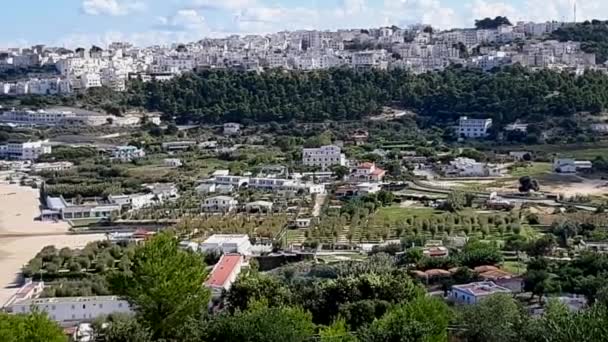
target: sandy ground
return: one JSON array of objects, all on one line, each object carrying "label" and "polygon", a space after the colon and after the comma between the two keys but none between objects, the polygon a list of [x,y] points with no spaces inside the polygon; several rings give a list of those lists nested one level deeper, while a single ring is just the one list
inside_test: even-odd
[{"label": "sandy ground", "polygon": [[[39,209],[38,192],[37,190],[16,185],[0,184],[0,307],[17,291],[20,268],[45,246],[54,245],[59,248],[66,247],[78,248],[83,247],[86,243],[104,238],[104,234],[84,235],[58,235],[64,232],[67,233],[69,225],[63,222],[42,222],[33,220],[40,215]],[[39,234],[43,236],[14,237],[9,234]]]}]

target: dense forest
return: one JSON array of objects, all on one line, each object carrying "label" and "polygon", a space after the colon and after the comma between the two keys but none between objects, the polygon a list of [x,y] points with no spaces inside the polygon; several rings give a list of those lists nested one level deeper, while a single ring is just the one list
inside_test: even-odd
[{"label": "dense forest", "polygon": [[608,58],[608,21],[592,20],[594,21],[587,21],[573,25],[569,25],[561,28],[552,33],[551,38],[563,41],[580,41],[582,50],[588,53],[596,53],[596,61],[599,63],[604,63]]},{"label": "dense forest", "polygon": [[177,123],[194,122],[215,123],[228,121],[283,122],[292,121],[355,120],[381,111],[382,106],[389,105],[410,109],[437,122],[452,122],[462,115],[493,118],[499,125],[522,119],[532,122],[546,122],[548,118],[569,116],[578,112],[599,113],[608,107],[608,76],[595,72],[588,72],[581,76],[545,70],[536,72],[516,66],[489,73],[456,67],[439,72],[414,75],[402,70],[384,71],[375,70],[362,72],[349,69],[337,69],[309,72],[287,72],[279,70],[257,73],[221,70],[185,74],[170,81],[145,83],[136,81],[131,84],[122,101],[122,107],[142,107],[152,111],[160,111],[176,119]]}]

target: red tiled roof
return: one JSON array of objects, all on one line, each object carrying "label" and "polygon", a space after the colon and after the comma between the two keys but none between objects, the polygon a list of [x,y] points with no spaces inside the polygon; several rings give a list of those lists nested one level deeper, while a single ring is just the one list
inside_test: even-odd
[{"label": "red tiled roof", "polygon": [[363,168],[367,169],[370,169],[374,167],[376,165],[373,163],[369,162],[366,162],[362,163],[357,167],[363,169]]},{"label": "red tiled roof", "polygon": [[378,168],[376,168],[372,173],[372,175],[376,175],[378,176],[383,175],[387,172],[385,170]]},{"label": "red tiled roof", "polygon": [[217,265],[213,269],[208,279],[205,284],[212,287],[223,287],[232,273],[235,268],[238,267],[242,259],[242,256],[238,254],[227,254],[222,256]]}]

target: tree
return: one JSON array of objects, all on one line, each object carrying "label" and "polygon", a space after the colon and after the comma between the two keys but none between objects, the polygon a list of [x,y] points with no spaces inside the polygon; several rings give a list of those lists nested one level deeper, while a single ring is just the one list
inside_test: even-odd
[{"label": "tree", "polygon": [[544,256],[550,254],[553,249],[556,245],[555,237],[551,234],[547,234],[536,240],[531,242],[526,248],[527,254],[533,257]]},{"label": "tree", "polygon": [[344,320],[337,320],[329,326],[322,328],[319,333],[320,342],[357,342],[357,338],[350,333],[346,324]]},{"label": "tree", "polygon": [[343,180],[345,176],[349,174],[349,170],[347,167],[340,165],[334,165],[330,167],[330,169],[335,175],[338,180]]},{"label": "tree", "polygon": [[540,190],[540,188],[539,184],[537,180],[532,178],[529,176],[524,176],[519,179],[519,191],[522,192],[529,193],[530,191],[534,191],[536,192]]},{"label": "tree", "polygon": [[381,202],[383,206],[390,206],[393,202],[395,197],[393,193],[389,191],[387,191],[381,190],[381,191],[377,193],[377,200]]},{"label": "tree", "polygon": [[174,135],[178,133],[179,129],[175,124],[172,123],[168,125],[165,131],[165,134],[168,135]]},{"label": "tree", "polygon": [[315,330],[311,315],[298,308],[281,307],[269,308],[264,302],[259,303],[255,303],[246,311],[238,311],[234,315],[222,314],[216,317],[212,318],[206,329],[204,341],[213,342],[266,342],[285,341],[302,342],[309,341],[312,337]]},{"label": "tree", "polygon": [[197,317],[208,304],[210,296],[209,291],[202,285],[207,275],[206,267],[200,256],[178,248],[176,239],[168,233],[157,234],[150,242],[136,248],[133,258],[130,272],[112,272],[108,278],[112,291],[126,298],[135,312],[138,319],[144,327],[150,330],[154,339],[169,338],[182,326],[188,317]]},{"label": "tree", "polygon": [[485,18],[480,20],[475,20],[475,27],[478,29],[495,29],[499,27],[499,26],[506,25],[513,26],[507,17],[498,16],[493,19],[489,18]]},{"label": "tree", "polygon": [[45,313],[34,311],[28,314],[21,314],[13,315],[5,313],[0,313],[0,341],[7,342],[29,342],[33,341],[56,342],[67,342],[68,340],[59,326],[55,322],[51,321]]},{"label": "tree", "polygon": [[283,285],[278,279],[268,275],[257,273],[242,276],[238,278],[236,282],[231,286],[230,290],[226,292],[224,296],[228,309],[233,312],[237,310],[244,310],[248,308],[249,304],[253,301],[264,301],[272,307],[284,305],[289,303],[291,299],[291,293],[288,288]]},{"label": "tree", "polygon": [[140,324],[134,316],[122,314],[112,314],[107,317],[94,321],[93,324],[94,330],[97,336],[95,341],[104,342],[129,342],[133,341],[144,342],[152,342],[151,332]]},{"label": "tree", "polygon": [[497,294],[489,297],[474,305],[469,305],[462,308],[459,313],[457,321],[460,326],[464,327],[463,337],[470,342],[482,342],[489,341],[504,342],[519,341],[521,332],[526,321],[526,315],[523,309],[512,296],[504,294]]},{"label": "tree", "polygon": [[373,322],[369,327],[362,330],[359,336],[360,342],[390,342],[395,341],[410,342],[438,342],[447,340],[447,330],[448,324],[451,318],[451,312],[445,303],[441,300],[436,298],[421,296],[397,307],[390,311],[381,318]]},{"label": "tree", "polygon": [[447,198],[443,205],[442,209],[452,212],[456,212],[461,210],[464,208],[465,202],[464,194],[458,191],[453,191],[449,193]]},{"label": "tree", "polygon": [[499,248],[495,244],[477,241],[471,241],[465,245],[463,251],[459,257],[462,265],[473,268],[474,267],[485,265],[493,265],[502,261],[502,254]]}]

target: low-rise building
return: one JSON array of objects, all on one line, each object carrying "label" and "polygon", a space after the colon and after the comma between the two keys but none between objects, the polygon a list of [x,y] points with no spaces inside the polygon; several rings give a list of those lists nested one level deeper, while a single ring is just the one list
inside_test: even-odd
[{"label": "low-rise building", "polygon": [[268,201],[255,201],[253,202],[247,203],[245,206],[246,211],[251,212],[263,212],[268,213],[272,212],[273,207],[273,203]]},{"label": "low-rise building", "polygon": [[382,181],[386,173],[386,171],[382,169],[377,167],[375,163],[366,162],[359,165],[353,172],[350,176],[350,180],[353,181],[378,182]]},{"label": "low-rise building", "polygon": [[180,159],[174,158],[166,158],[168,159],[164,159],[164,165],[170,167],[179,167],[183,165]]},{"label": "low-rise building", "polygon": [[224,135],[236,135],[240,133],[240,128],[241,130],[240,124],[236,123],[225,123],[223,126],[223,131]]},{"label": "low-rise building", "polygon": [[228,196],[216,196],[214,197],[206,198],[203,202],[201,209],[203,212],[210,213],[227,213],[232,211],[237,208],[238,202],[234,197]]},{"label": "low-rise building", "polygon": [[46,201],[47,210],[45,212],[46,218],[52,218],[65,220],[67,221],[84,219],[89,220],[97,220],[108,219],[115,214],[120,214],[122,208],[121,205],[108,202],[104,202],[95,200],[84,200],[82,203],[78,204],[65,200],[62,196],[56,197],[47,196]]},{"label": "low-rise building", "polygon": [[477,138],[486,137],[488,133],[488,129],[492,126],[492,119],[472,119],[465,116],[460,117],[457,131],[460,137],[473,138]]},{"label": "low-rise building", "polygon": [[496,165],[478,162],[473,159],[460,157],[450,162],[448,166],[443,169],[445,176],[452,177],[496,177],[502,175],[502,168]]},{"label": "low-rise building", "polygon": [[46,139],[45,141],[12,142],[10,142],[4,145],[0,145],[0,156],[8,159],[29,160],[34,160],[38,159],[41,155],[48,154],[52,153],[52,147]]},{"label": "low-rise building", "polygon": [[52,298],[32,298],[14,302],[5,308],[9,313],[16,314],[27,314],[35,310],[47,313],[48,317],[53,320],[62,323],[87,321],[91,321],[96,318],[114,313],[132,313],[128,302],[116,296],[93,296],[91,297],[74,297]]},{"label": "low-rise building", "polygon": [[307,148],[303,149],[302,163],[306,166],[315,166],[325,170],[332,166],[337,165],[346,166],[346,157],[342,152],[340,147],[333,145],[328,145],[317,148]]},{"label": "low-rise building", "polygon": [[124,162],[127,162],[145,157],[146,154],[144,150],[135,146],[126,145],[128,146],[119,146],[112,150],[112,159],[117,160]]},{"label": "low-rise building", "polygon": [[37,172],[52,171],[62,171],[70,169],[75,165],[71,162],[65,161],[61,161],[63,162],[41,163],[36,163],[31,166],[31,171],[37,173]]},{"label": "low-rise building", "polygon": [[451,290],[448,295],[449,299],[457,303],[464,304],[475,304],[491,295],[499,293],[506,293],[508,294],[513,293],[508,288],[497,285],[493,282],[489,281],[477,282],[460,285],[453,285]]},{"label": "low-rise building", "polygon": [[238,234],[215,234],[207,238],[204,242],[200,244],[200,250],[204,253],[221,253],[225,254],[232,253],[237,253],[243,255],[250,255],[252,246],[251,245],[248,235],[244,234],[240,235]]},{"label": "low-rise building", "polygon": [[245,259],[243,255],[237,254],[224,254],[213,268],[205,284],[211,291],[214,298],[220,297],[224,291],[228,291],[236,280],[244,265]]},{"label": "low-rise building", "polygon": [[553,168],[554,172],[561,173],[575,173],[579,171],[583,171],[592,169],[592,161],[576,161],[575,159],[567,158],[562,158],[560,159],[555,159],[553,164]]},{"label": "low-rise building", "polygon": [[197,146],[197,142],[195,141],[174,141],[170,142],[165,142],[161,144],[163,150],[166,151],[170,152],[175,151],[184,151],[196,146]]}]

